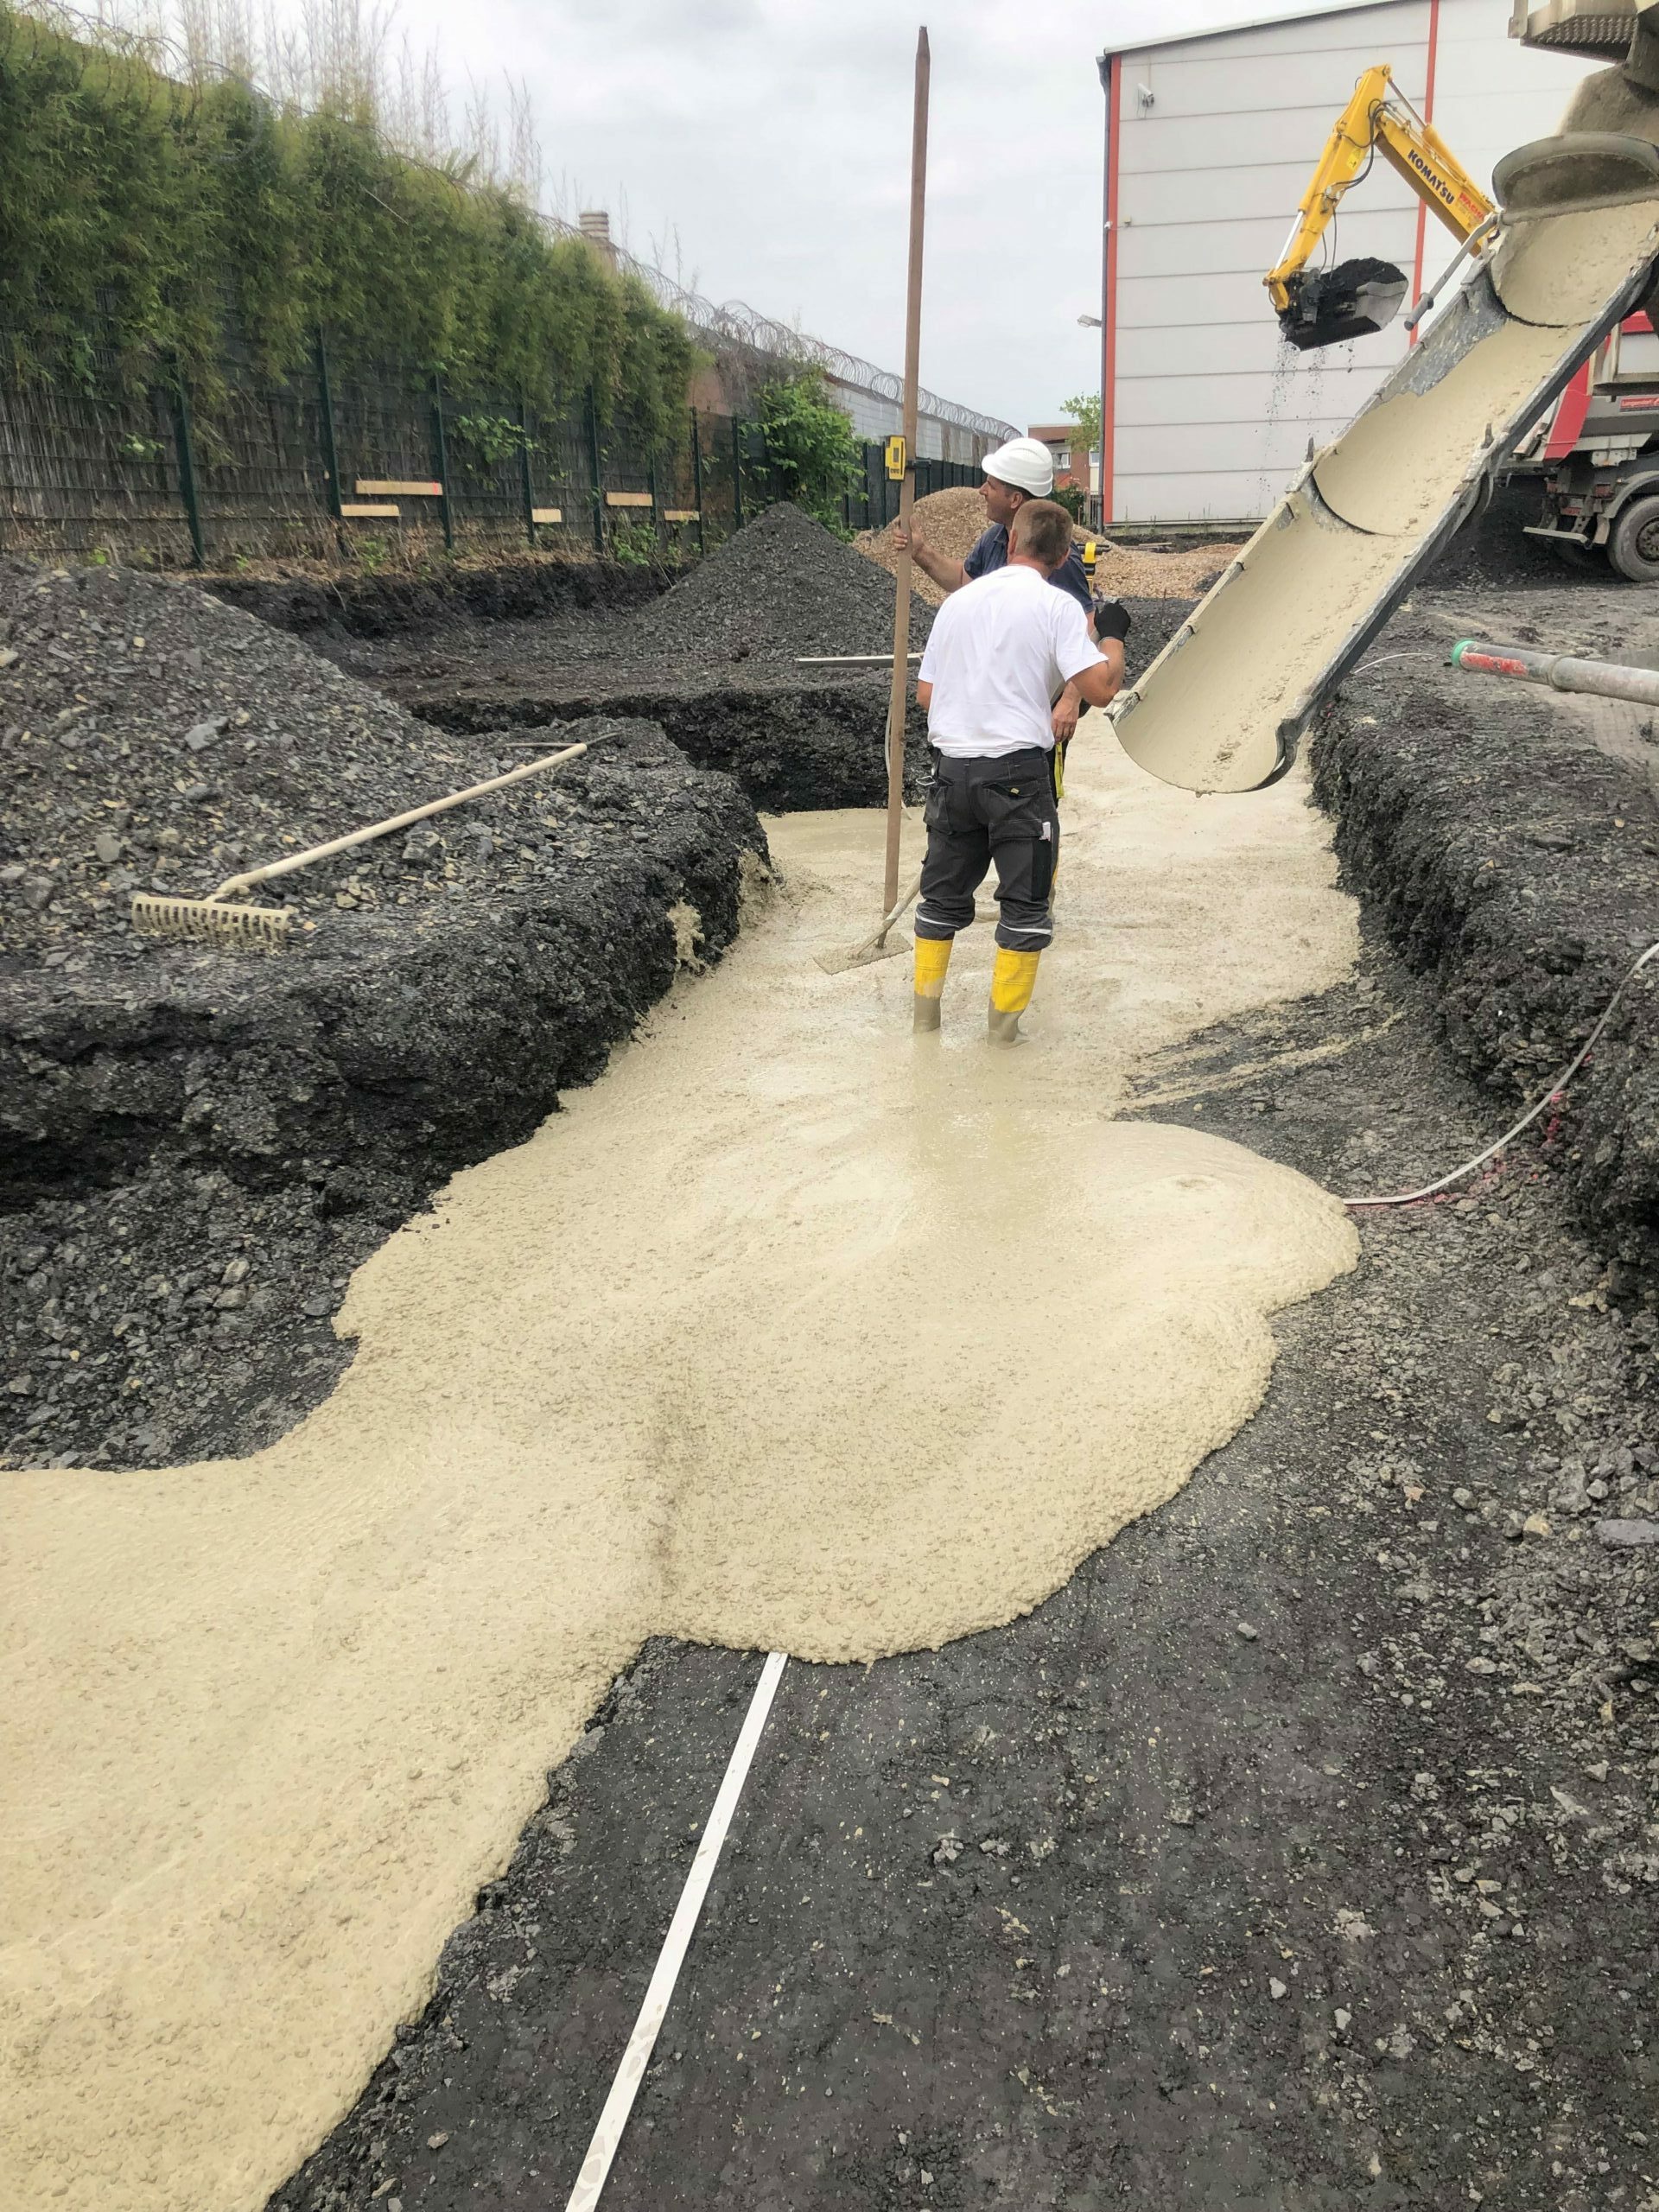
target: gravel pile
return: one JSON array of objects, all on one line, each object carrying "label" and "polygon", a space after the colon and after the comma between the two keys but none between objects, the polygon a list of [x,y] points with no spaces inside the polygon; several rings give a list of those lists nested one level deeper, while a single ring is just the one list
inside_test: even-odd
[{"label": "gravel pile", "polygon": [[[695,764],[734,775],[756,806],[779,810],[877,804],[885,798],[886,669],[800,666],[800,655],[892,652],[892,584],[849,546],[791,505],[768,509],[649,607],[618,615],[573,606],[542,619],[483,619],[471,603],[452,607],[438,627],[397,635],[318,633],[317,645],[343,668],[378,686],[423,721],[463,734],[537,728],[564,718],[617,715],[655,721]],[[918,790],[925,755],[921,717],[912,708],[906,734],[912,787]],[[931,616],[919,603],[912,607],[912,646],[924,645]],[[266,596],[260,605],[276,620],[289,618]]]},{"label": "gravel pile", "polygon": [[1193,599],[1201,598],[1243,549],[1236,543],[1204,543],[1194,545],[1163,547],[1103,542],[1096,571],[1096,589],[1100,594],[1122,600]]},{"label": "gravel pile", "polygon": [[[649,658],[668,653],[702,665],[772,660],[786,664],[798,655],[892,652],[893,593],[857,552],[793,505],[780,503],[767,510],[696,567],[656,604],[626,623],[619,648],[625,656],[636,644]],[[912,646],[923,646],[931,623],[918,607],[912,615]]]},{"label": "gravel pile", "polygon": [[[987,527],[986,510],[979,491],[971,487],[957,487],[925,496],[914,503],[913,516],[929,545],[952,558],[963,559]],[[896,569],[899,557],[892,539],[896,524],[890,524],[879,532],[862,531],[854,540],[857,551],[893,574]],[[945,594],[925,574],[912,564],[912,588],[930,606],[942,605]]]},{"label": "gravel pile", "polygon": [[[127,919],[134,888],[200,897],[229,875],[385,818],[536,756],[521,741],[498,752],[486,734],[461,743],[348,678],[305,646],[195,588],[114,568],[43,571],[11,561],[0,564],[0,714],[11,782],[0,841],[0,900],[6,958],[79,973],[95,962],[154,964],[171,956],[131,934]],[[260,897],[315,918],[363,908],[430,906],[474,880],[515,881],[563,843],[578,858],[588,837],[559,771],[291,877]],[[569,741],[550,730],[543,750]]]},{"label": "gravel pile", "polygon": [[[1135,544],[1116,543],[1079,528],[1073,532],[1078,544],[1095,535],[1100,548],[1095,585],[1101,595],[1125,599],[1194,598],[1201,596],[1241,549],[1236,543]],[[915,503],[915,518],[929,545],[951,558],[964,559],[987,526],[986,511],[978,490],[959,487],[925,496]],[[863,532],[855,541],[857,550],[890,572],[896,569],[898,556],[893,543],[894,524],[878,533]],[[918,569],[912,569],[914,588],[932,607],[942,603],[945,594]]]}]

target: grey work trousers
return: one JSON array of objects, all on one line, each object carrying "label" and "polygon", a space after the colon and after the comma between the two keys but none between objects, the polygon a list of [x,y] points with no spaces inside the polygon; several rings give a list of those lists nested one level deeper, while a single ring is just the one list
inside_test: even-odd
[{"label": "grey work trousers", "polygon": [[932,752],[933,774],[925,793],[925,817],[928,839],[914,931],[918,938],[945,939],[970,925],[975,918],[975,893],[995,861],[1000,916],[995,941],[1012,951],[1041,952],[1052,937],[1051,895],[1058,856],[1059,827],[1050,751],[1034,747],[1017,753],[988,758],[959,758]]}]

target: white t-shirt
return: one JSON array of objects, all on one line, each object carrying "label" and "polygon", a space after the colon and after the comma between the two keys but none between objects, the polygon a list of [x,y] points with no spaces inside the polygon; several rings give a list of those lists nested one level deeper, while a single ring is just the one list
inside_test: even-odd
[{"label": "white t-shirt", "polygon": [[1038,569],[1010,565],[971,582],[948,597],[937,614],[918,674],[933,686],[928,721],[931,741],[942,753],[957,757],[995,757],[1033,747],[1052,748],[1051,704],[1065,682],[1101,662],[1081,606],[1067,593],[1054,589]]}]

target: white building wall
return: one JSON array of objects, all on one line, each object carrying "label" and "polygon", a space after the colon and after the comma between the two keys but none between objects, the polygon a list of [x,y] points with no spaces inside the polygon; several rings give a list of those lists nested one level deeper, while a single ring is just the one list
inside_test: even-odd
[{"label": "white building wall", "polygon": [[[1117,221],[1112,519],[1119,521],[1253,521],[1268,510],[1307,454],[1344,428],[1407,348],[1403,325],[1342,346],[1300,356],[1282,342],[1262,279],[1281,255],[1300,196],[1327,136],[1363,67],[1386,60],[1406,97],[1422,108],[1435,0],[1383,0],[1281,22],[1126,51],[1119,65]],[[1459,158],[1483,185],[1503,150],[1554,129],[1582,65],[1522,49],[1509,40],[1503,0],[1439,0],[1434,120]],[[1328,237],[1332,260],[1375,254],[1414,273],[1420,201],[1381,160],[1351,190]],[[1424,228],[1424,281],[1436,276],[1456,248],[1452,234],[1431,216]]]},{"label": "white building wall", "polygon": [[[825,380],[830,395],[849,416],[858,436],[862,440],[884,442],[888,437],[903,434],[902,403],[831,375]],[[917,430],[917,458],[972,464],[981,453],[1002,441],[990,431],[976,433],[971,428],[918,410]]]}]

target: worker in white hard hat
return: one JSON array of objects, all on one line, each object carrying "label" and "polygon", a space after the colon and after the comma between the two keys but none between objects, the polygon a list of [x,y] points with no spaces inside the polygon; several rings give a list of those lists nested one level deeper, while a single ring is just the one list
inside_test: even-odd
[{"label": "worker in white hard hat", "polygon": [[[907,543],[917,565],[948,594],[1004,567],[1008,560],[1009,527],[1026,502],[1051,498],[1054,465],[1050,448],[1034,437],[1015,437],[984,456],[982,492],[989,524],[963,561],[953,558],[931,547],[913,524],[908,534],[895,528],[893,543],[901,551]],[[1091,621],[1092,634],[1121,641],[1128,628],[1127,617],[1116,626],[1122,610],[1113,602],[1103,602],[1098,609],[1075,543],[1063,563],[1049,578],[1052,584],[1074,598]],[[1052,706],[1051,728],[1058,744],[1066,746],[1075,732],[1082,702],[1077,685],[1068,681]]]},{"label": "worker in white hard hat", "polygon": [[1061,682],[1073,683],[1087,703],[1103,708],[1116,695],[1124,671],[1121,642],[1096,643],[1084,616],[1070,597],[1047,589],[1071,548],[1071,518],[1052,501],[1026,502],[1012,524],[1009,558],[946,602],[935,620],[919,672],[916,698],[928,717],[932,771],[924,808],[928,839],[916,914],[913,1026],[919,1033],[937,1030],[953,942],[976,918],[976,893],[994,865],[1000,914],[988,1016],[991,1038],[1014,1043],[1053,927],[1052,898],[1060,841],[1049,713]]}]

